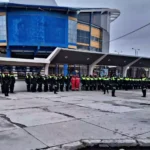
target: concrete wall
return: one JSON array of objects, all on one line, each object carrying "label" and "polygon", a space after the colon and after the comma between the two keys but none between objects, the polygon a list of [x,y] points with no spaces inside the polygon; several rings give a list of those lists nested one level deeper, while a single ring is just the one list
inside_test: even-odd
[{"label": "concrete wall", "polygon": [[102,48],[102,52],[105,53],[109,53],[109,43],[110,37],[109,33],[105,30],[103,30],[103,37]]},{"label": "concrete wall", "polygon": [[105,53],[109,53],[109,47],[110,33],[110,14],[109,13],[105,13],[101,15],[101,26],[104,30],[103,31],[103,35],[102,38],[103,36],[102,48],[102,52]]}]

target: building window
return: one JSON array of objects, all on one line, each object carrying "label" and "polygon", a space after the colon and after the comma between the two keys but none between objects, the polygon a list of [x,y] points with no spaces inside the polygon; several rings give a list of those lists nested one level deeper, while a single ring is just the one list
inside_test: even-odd
[{"label": "building window", "polygon": [[72,20],[69,20],[68,24],[69,22],[68,26],[69,24],[69,30],[68,35],[69,39],[69,43],[73,43],[76,44],[77,40],[77,22]]},{"label": "building window", "polygon": [[90,32],[81,30],[77,30],[77,42],[82,43],[90,44],[89,43],[90,37],[89,39],[90,35]]},{"label": "building window", "polygon": [[79,45],[77,45],[77,47],[78,49],[89,50],[89,46]]},{"label": "building window", "polygon": [[93,36],[91,36],[91,40],[94,41],[99,42],[100,40],[101,39]]},{"label": "building window", "polygon": [[78,16],[78,20],[82,22],[90,23],[90,13],[80,13]]},{"label": "building window", "polygon": [[95,12],[94,14],[93,12],[92,19],[92,24],[96,25],[97,26],[101,26],[101,13],[99,12]]},{"label": "building window", "polygon": [[91,46],[90,51],[102,52],[102,50],[100,48],[92,47]]},{"label": "building window", "polygon": [[0,41],[4,41],[2,40],[6,41],[6,16],[0,16]]}]

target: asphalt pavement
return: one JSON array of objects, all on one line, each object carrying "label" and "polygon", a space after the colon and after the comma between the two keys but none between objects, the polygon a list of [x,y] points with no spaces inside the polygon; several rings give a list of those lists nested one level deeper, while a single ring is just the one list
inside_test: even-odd
[{"label": "asphalt pavement", "polygon": [[105,95],[99,91],[60,92],[56,95],[49,92],[35,93],[19,92],[11,95],[8,97],[4,97],[1,93],[0,98],[0,150],[41,150],[45,149],[50,150],[75,150],[92,146],[107,147],[140,147],[150,147],[150,91],[147,92],[147,98],[142,97],[141,91],[137,90],[138,91],[116,91],[116,97],[111,97],[111,93]]}]

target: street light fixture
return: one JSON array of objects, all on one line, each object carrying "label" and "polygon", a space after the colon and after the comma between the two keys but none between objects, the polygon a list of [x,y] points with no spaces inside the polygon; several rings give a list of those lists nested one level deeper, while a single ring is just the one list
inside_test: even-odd
[{"label": "street light fixture", "polygon": [[137,49],[133,48],[131,49],[135,51],[135,56],[138,56],[138,51],[140,51],[140,49]]}]

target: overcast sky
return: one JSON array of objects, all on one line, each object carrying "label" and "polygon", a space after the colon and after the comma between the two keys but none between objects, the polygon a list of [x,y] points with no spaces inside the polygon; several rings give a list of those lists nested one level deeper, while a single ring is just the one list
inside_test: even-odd
[{"label": "overcast sky", "polygon": [[[150,22],[150,0],[56,0],[58,4],[65,6],[82,7],[96,7],[103,8],[101,7],[108,8],[113,8],[118,9],[121,11],[121,15],[118,19],[111,23],[111,40],[118,37],[123,35],[140,27]],[[150,56],[150,26],[147,27],[131,35],[116,41],[110,43],[110,52],[114,52],[115,50],[124,52],[122,53],[125,54],[129,54],[134,55],[135,52],[131,49],[133,48],[140,49],[139,54],[139,55],[144,56]]]}]

